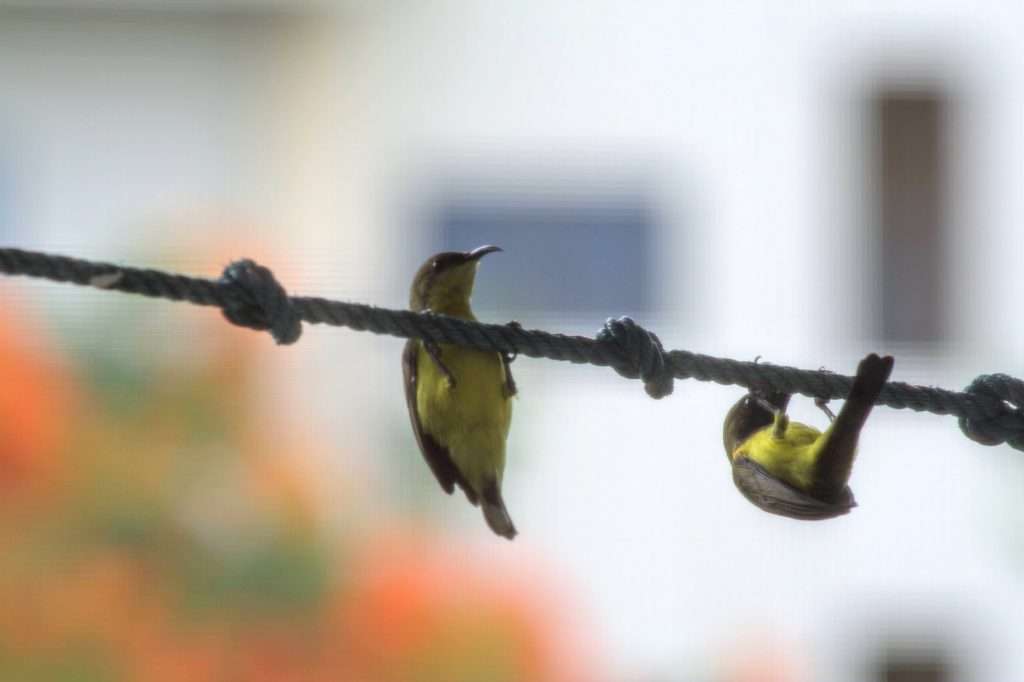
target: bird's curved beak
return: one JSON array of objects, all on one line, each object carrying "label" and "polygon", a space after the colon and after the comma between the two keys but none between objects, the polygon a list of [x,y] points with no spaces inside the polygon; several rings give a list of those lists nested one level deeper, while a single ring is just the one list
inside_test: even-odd
[{"label": "bird's curved beak", "polygon": [[503,251],[503,249],[497,246],[491,245],[479,247],[471,251],[466,254],[466,259],[470,261],[477,260],[490,253]]},{"label": "bird's curved beak", "polygon": [[773,407],[784,412],[787,408],[792,396],[791,394],[776,392],[758,392],[757,396],[763,403],[767,403],[767,406]]}]

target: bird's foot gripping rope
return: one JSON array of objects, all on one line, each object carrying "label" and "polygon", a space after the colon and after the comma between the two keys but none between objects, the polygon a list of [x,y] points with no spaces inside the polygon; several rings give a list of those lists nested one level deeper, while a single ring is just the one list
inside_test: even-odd
[{"label": "bird's foot gripping rope", "polygon": [[[671,394],[673,378],[690,378],[758,389],[801,394],[815,398],[845,398],[852,378],[833,373],[713,357],[680,350],[665,351],[657,337],[628,318],[610,319],[594,339],[408,311],[309,297],[289,297],[268,269],[244,258],[229,265],[219,279],[206,279],[12,248],[0,248],[0,273],[28,276],[221,308],[229,322],[249,328],[268,330],[279,344],[293,343],[301,335],[301,321],[339,326],[393,336],[475,347],[502,353],[611,367],[624,377],[643,379],[647,394],[657,398]],[[1024,451],[1024,381],[1003,374],[981,375],[962,392],[889,381],[876,402],[895,408],[955,415],[966,436],[987,446],[1004,443]]]}]

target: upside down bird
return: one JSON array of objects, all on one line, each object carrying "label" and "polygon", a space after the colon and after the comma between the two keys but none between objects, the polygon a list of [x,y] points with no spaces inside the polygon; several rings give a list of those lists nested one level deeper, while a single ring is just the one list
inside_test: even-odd
[{"label": "upside down bird", "polygon": [[894,358],[870,354],[861,361],[846,401],[839,413],[823,433],[812,427],[789,420],[786,411],[791,394],[753,390],[734,405],[726,416],[723,429],[724,447],[732,465],[734,483],[746,498],[764,511],[801,520],[817,520],[831,518],[848,513],[856,504],[848,484],[856,452],[859,434],[893,368]]},{"label": "upside down bird", "polygon": [[[408,410],[418,445],[427,463],[443,489],[450,495],[457,484],[472,504],[482,506],[484,518],[493,532],[511,540],[517,533],[503,501],[501,488],[505,463],[505,446],[511,420],[512,398],[517,391],[509,368],[510,358],[500,353],[426,341],[408,340],[403,353],[403,372]],[[496,246],[483,246],[467,253],[447,252],[430,257],[417,271],[410,290],[410,308],[414,311],[428,311],[473,320],[470,299],[478,263],[483,256],[502,249]]]}]

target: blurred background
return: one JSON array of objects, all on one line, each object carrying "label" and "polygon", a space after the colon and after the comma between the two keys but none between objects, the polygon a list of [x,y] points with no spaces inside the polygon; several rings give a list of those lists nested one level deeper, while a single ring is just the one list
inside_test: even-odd
[{"label": "blurred background", "polygon": [[[231,259],[248,256],[272,268],[289,292],[403,307],[414,268],[433,252],[496,243],[506,250],[482,261],[474,303],[480,318],[591,336],[608,316],[630,315],[659,334],[666,347],[850,373],[867,351],[896,354],[895,380],[957,388],[988,371],[1024,376],[1019,255],[1024,252],[1024,8],[997,0],[688,3],[643,1],[301,0],[0,0],[0,243],[215,277]],[[867,424],[851,485],[861,506],[841,519],[808,524],[762,514],[735,491],[720,440],[721,420],[742,389],[685,381],[659,403],[609,370],[520,358],[504,495],[521,535],[511,544],[493,535],[463,498],[444,496],[417,451],[403,403],[399,339],[307,326],[300,344],[277,348],[267,336],[230,326],[210,310],[12,277],[0,283],[0,680],[432,680],[933,681],[1024,680],[1024,457],[1007,447],[985,448],[963,438],[953,419],[879,408]],[[824,426],[810,400],[794,399],[795,418]]]}]

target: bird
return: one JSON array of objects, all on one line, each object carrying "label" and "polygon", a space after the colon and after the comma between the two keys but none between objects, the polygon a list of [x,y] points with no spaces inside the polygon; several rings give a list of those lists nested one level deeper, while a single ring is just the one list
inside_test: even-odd
[{"label": "bird", "polygon": [[[847,514],[857,504],[848,485],[860,433],[893,368],[894,360],[891,356],[882,357],[872,353],[861,360],[845,403],[824,432],[804,424],[790,421],[786,413],[791,394],[753,389],[730,409],[723,423],[723,444],[732,467],[734,484],[750,502],[767,512],[801,520],[822,520]],[[831,412],[819,401],[820,406],[832,417]]]},{"label": "bird", "polygon": [[[412,427],[419,449],[442,489],[451,495],[457,485],[472,504],[481,506],[486,523],[495,534],[511,540],[518,534],[502,497],[502,483],[506,460],[506,442],[512,417],[512,398],[518,393],[510,370],[511,356],[497,352],[410,339],[405,345],[402,360],[405,394]],[[412,311],[427,311],[472,320],[476,319],[469,304],[480,258],[503,249],[489,244],[466,252],[441,252],[426,260],[416,273],[410,289],[409,304]]]}]

